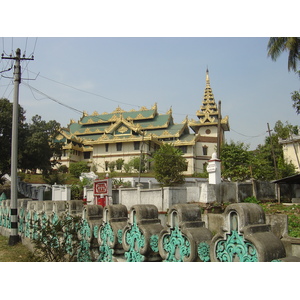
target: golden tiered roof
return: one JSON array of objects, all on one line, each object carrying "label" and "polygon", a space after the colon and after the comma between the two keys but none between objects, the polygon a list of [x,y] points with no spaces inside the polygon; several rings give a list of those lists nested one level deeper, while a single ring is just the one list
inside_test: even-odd
[{"label": "golden tiered roof", "polygon": [[[219,113],[218,109],[210,84],[209,72],[207,68],[206,73],[206,88],[205,86],[204,96],[200,110],[197,111],[196,114],[199,120],[196,121],[192,119],[189,123],[189,126],[196,132],[198,132],[199,128],[199,127],[204,126],[211,125],[216,126],[218,123],[218,117]],[[226,118],[221,119],[221,125],[224,131],[228,131],[229,129],[228,116],[224,117]]]},{"label": "golden tiered roof", "polygon": [[195,135],[189,132],[187,117],[181,124],[175,124],[173,120],[172,111],[171,107],[166,114],[159,114],[157,111],[157,105],[156,103],[149,109],[142,107],[138,110],[125,111],[119,107],[111,113],[104,113],[100,114],[96,111],[91,115],[84,113],[81,119],[77,122],[71,122],[66,128],[62,128],[59,135],[57,135],[55,141],[60,142],[64,142],[66,146],[71,141],[76,144],[87,146],[103,143],[111,143],[131,141],[143,141],[150,140],[159,144],[166,140],[176,141],[177,144],[195,144]]}]

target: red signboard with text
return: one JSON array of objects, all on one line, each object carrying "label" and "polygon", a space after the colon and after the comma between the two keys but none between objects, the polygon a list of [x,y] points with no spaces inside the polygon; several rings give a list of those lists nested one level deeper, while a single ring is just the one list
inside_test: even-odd
[{"label": "red signboard with text", "polygon": [[107,179],[99,180],[95,180],[94,183],[94,194],[95,204],[103,206],[103,207],[107,205],[108,203],[108,197],[111,197],[112,195],[112,188],[111,179],[109,178]]}]

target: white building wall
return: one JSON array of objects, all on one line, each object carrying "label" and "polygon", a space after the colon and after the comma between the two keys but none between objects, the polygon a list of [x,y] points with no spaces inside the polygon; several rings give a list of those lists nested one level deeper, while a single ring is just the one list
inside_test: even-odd
[{"label": "white building wall", "polygon": [[[293,163],[296,168],[296,172],[300,172],[300,168],[299,165],[298,160],[300,161],[300,147],[299,140],[294,140],[294,145],[293,144],[291,140],[288,142],[283,144],[283,152],[284,158],[288,163],[291,162]],[[294,146],[295,145],[295,148]],[[298,158],[297,157],[298,155]]]}]

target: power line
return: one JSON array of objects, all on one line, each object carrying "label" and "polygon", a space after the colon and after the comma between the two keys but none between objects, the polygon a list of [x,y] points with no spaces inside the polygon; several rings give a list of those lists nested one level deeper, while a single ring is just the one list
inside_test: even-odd
[{"label": "power line", "polygon": [[58,103],[58,104],[70,109],[78,113],[83,114],[83,111],[81,111],[62,102],[44,93],[28,84],[23,82],[24,85],[28,87],[32,90],[33,90],[38,93],[55,102]]},{"label": "power line", "polygon": [[[36,73],[37,72],[35,72],[28,70],[28,71],[41,77],[45,79],[53,82],[67,87],[84,93],[88,94],[105,99],[113,102],[129,106],[141,108],[142,106],[134,104],[121,101],[117,100],[95,93],[80,89],[76,87],[58,81]],[[197,115],[191,114],[177,113],[173,113],[173,115],[182,115],[186,116],[187,115],[195,116]],[[163,112],[159,110],[158,110],[161,114]]]},{"label": "power line", "polygon": [[230,129],[230,130],[236,133],[245,137],[252,138],[261,137],[259,136],[265,135],[265,132],[262,133],[258,135],[252,136],[246,135],[238,132],[231,128]]}]

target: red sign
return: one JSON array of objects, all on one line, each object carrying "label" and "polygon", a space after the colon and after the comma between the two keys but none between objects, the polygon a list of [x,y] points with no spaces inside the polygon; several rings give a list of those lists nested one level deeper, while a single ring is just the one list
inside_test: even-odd
[{"label": "red sign", "polygon": [[111,179],[106,179],[102,180],[95,180],[94,183],[94,195],[111,195]]}]

